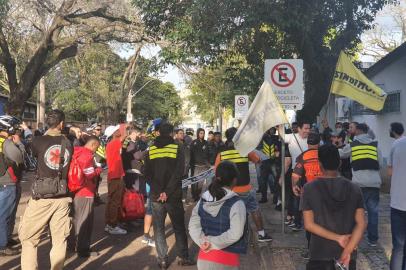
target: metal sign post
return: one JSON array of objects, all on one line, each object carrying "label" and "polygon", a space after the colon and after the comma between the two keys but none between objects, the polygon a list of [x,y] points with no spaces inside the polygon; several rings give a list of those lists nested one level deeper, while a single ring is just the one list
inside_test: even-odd
[{"label": "metal sign post", "polygon": [[282,234],[286,233],[285,232],[284,217],[285,219],[285,199],[286,201],[285,194],[285,188],[286,190],[285,183],[285,155],[286,157],[285,148],[285,144],[284,140],[285,134],[285,129],[284,125],[280,125],[279,128],[279,133],[281,140],[281,180],[282,204],[282,209],[281,213],[282,219],[281,217],[282,223]]}]

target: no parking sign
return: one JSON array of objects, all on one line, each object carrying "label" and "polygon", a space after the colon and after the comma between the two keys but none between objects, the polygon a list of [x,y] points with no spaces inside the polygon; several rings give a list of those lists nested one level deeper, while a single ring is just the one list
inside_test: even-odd
[{"label": "no parking sign", "polygon": [[290,109],[297,110],[302,108],[304,100],[303,85],[303,60],[299,59],[269,59],[265,61],[265,80],[271,84],[272,88],[280,103],[284,109]]},{"label": "no parking sign", "polygon": [[235,118],[241,120],[244,118],[247,113],[249,109],[249,99],[248,95],[236,95],[235,98]]}]

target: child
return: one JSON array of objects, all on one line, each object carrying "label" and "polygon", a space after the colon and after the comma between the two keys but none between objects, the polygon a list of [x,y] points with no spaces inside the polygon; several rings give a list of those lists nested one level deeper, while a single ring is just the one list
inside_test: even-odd
[{"label": "child", "polygon": [[215,270],[230,270],[239,269],[240,262],[239,261],[240,254],[246,253],[247,243],[245,236],[247,236],[247,213],[244,203],[232,189],[236,182],[238,171],[236,167],[233,163],[226,161],[222,161],[218,166],[216,170],[216,177],[193,210],[189,225],[189,232],[192,239],[200,248],[197,265],[199,270],[204,270],[208,269]]}]

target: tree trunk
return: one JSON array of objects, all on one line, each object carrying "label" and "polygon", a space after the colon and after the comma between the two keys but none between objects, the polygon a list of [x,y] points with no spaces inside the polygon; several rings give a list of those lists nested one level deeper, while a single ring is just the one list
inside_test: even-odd
[{"label": "tree trunk", "polygon": [[24,96],[24,91],[21,86],[22,85],[18,85],[16,89],[10,89],[10,94],[6,107],[5,111],[7,114],[19,117],[22,117],[23,112],[26,98]]}]

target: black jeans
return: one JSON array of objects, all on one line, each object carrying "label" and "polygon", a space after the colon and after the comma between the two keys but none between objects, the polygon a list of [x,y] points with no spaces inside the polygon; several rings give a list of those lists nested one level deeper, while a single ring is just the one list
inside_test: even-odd
[{"label": "black jeans", "polygon": [[[339,268],[335,268],[335,263],[332,259],[332,261],[324,261],[310,260],[307,264],[306,266],[306,270],[334,270]],[[356,262],[355,260],[351,260],[350,263],[348,270],[356,270]]]},{"label": "black jeans", "polygon": [[168,213],[175,233],[176,242],[177,256],[181,258],[188,258],[188,246],[186,230],[185,225],[184,212],[183,205],[180,199],[175,202],[169,202],[163,203],[157,202],[153,202],[152,205],[153,227],[156,244],[156,248],[158,256],[158,261],[161,262],[167,259],[168,253],[168,246],[166,241],[165,228],[165,220]]},{"label": "black jeans", "polygon": [[267,195],[268,187],[268,185],[272,193],[276,192],[275,182],[278,181],[274,172],[274,166],[275,164],[273,160],[269,159],[267,160],[262,161],[260,168],[260,177],[259,188],[261,192],[262,196],[262,199],[267,199]]}]

